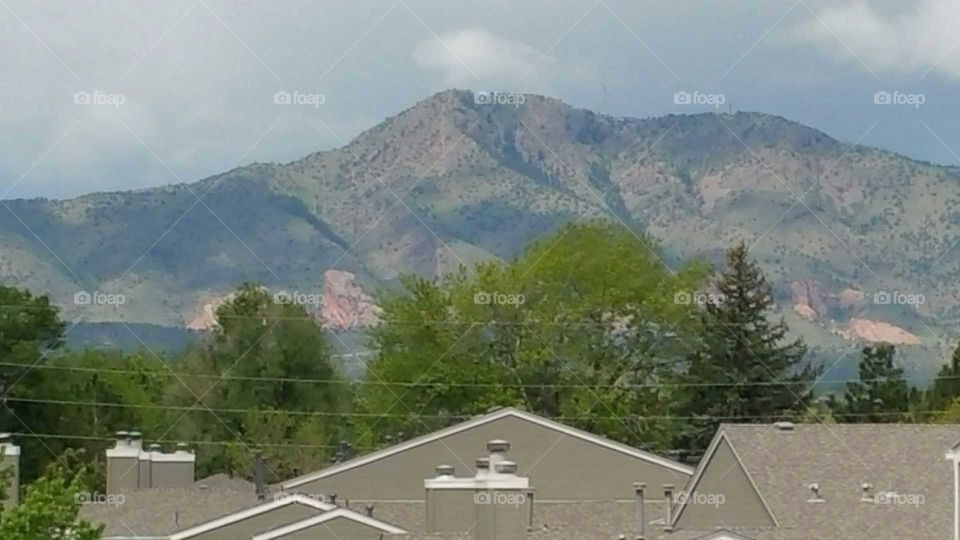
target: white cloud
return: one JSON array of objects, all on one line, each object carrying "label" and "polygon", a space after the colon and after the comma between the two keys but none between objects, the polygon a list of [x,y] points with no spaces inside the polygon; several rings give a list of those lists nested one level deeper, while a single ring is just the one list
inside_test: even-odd
[{"label": "white cloud", "polygon": [[541,81],[554,77],[558,62],[556,58],[520,41],[511,40],[497,35],[483,28],[472,27],[454,30],[422,41],[414,51],[414,60],[422,67],[441,72],[445,84],[452,86],[475,86],[479,83],[508,83],[516,85],[526,81]]},{"label": "white cloud", "polygon": [[856,62],[861,61],[873,71],[900,72],[918,74],[932,71],[954,79],[960,78],[960,46],[955,24],[960,20],[960,3],[953,0],[917,0],[908,11],[882,12],[862,0],[856,0],[843,5],[824,8],[813,18],[795,29],[797,37],[816,45],[839,61]]}]

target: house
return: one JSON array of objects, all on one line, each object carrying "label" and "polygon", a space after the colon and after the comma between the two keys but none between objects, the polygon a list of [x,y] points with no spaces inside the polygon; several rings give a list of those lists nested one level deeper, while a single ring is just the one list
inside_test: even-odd
[{"label": "house", "polygon": [[[960,427],[947,425],[873,424],[800,425],[784,422],[768,425],[723,424],[696,469],[515,409],[504,409],[269,487],[219,476],[188,485],[131,490],[125,503],[117,509],[84,507],[82,518],[107,524],[107,539],[148,538],[155,540],[301,540],[445,540],[814,540],[958,538],[957,519],[960,506]],[[150,470],[133,466],[132,452],[114,452],[128,459],[126,470]],[[177,479],[185,475],[173,466]]]},{"label": "house", "polygon": [[[638,507],[634,482],[686,484],[695,472],[689,466],[513,408],[505,408],[261,490],[251,483],[219,476],[192,483],[193,462],[184,448],[165,455],[156,448],[144,450],[141,434],[121,432],[115,446],[107,451],[108,487],[125,498],[116,508],[103,505],[85,505],[81,518],[106,525],[106,539],[149,538],[153,540],[293,540],[302,538],[340,540],[479,538],[486,540],[581,538],[604,531],[604,539],[633,534]],[[651,498],[646,507],[659,507],[662,502]]]},{"label": "house", "polygon": [[960,427],[945,425],[887,424],[795,424],[783,422],[772,425],[721,425],[689,485],[674,498],[675,504],[670,511],[670,530],[660,533],[660,538],[676,540],[704,539],[727,540],[902,539],[942,539],[955,537],[955,489],[956,458],[951,463],[944,460],[944,452],[960,441]]},{"label": "house", "polygon": [[694,473],[691,467],[518,409],[507,407],[402,443],[281,483],[282,490],[324,496],[334,493],[343,498],[367,501],[420,501],[424,500],[423,479],[432,476],[436,465],[445,464],[453,467],[455,475],[473,475],[476,471],[474,457],[490,440],[503,439],[512,443],[511,459],[518,463],[520,474],[528,476],[537,489],[537,499],[543,501],[598,500],[632,501],[634,497],[632,482],[641,480],[654,486],[669,483],[684,485]]}]

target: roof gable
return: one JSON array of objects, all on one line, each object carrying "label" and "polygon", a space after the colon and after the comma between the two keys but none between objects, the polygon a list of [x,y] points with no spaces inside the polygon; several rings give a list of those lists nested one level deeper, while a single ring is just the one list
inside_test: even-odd
[{"label": "roof gable", "polygon": [[722,524],[747,527],[762,527],[779,526],[778,522],[733,444],[721,428],[714,438],[691,481],[680,495],[678,508],[672,524],[676,527],[702,528]]},{"label": "roof gable", "polygon": [[283,489],[287,490],[375,462],[389,457],[495,421],[507,417],[518,418],[547,428],[563,435],[589,442],[608,449],[667,468],[687,476],[692,475],[693,469],[685,465],[630,446],[553,421],[531,413],[508,407],[490,413],[378,451],[281,483]]},{"label": "roof gable", "polygon": [[406,531],[382,521],[344,508],[339,508],[310,518],[305,519],[271,531],[254,536],[252,540],[278,540],[297,532],[314,527],[331,523],[336,520],[346,520],[369,527],[384,534],[408,534]]},{"label": "roof gable", "polygon": [[314,509],[321,512],[325,512],[336,509],[336,506],[321,502],[313,498],[298,494],[281,494],[273,501],[262,504],[212,520],[170,535],[168,540],[186,540],[193,537],[240,522],[247,519],[262,515],[293,504],[300,504]]}]

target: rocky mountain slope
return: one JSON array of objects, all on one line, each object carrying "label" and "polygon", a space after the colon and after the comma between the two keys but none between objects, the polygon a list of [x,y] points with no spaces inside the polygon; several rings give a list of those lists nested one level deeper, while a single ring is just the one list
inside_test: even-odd
[{"label": "rocky mountain slope", "polygon": [[[194,183],[133,192],[98,193],[70,200],[14,200],[0,214],[0,280],[51,293],[68,315],[95,321],[123,320],[183,326],[242,281],[259,281],[272,289],[323,295],[328,268],[354,273],[356,284],[343,283],[346,306],[359,292],[389,285],[404,271],[433,275],[489,257],[511,257],[527,243],[577,218],[606,216],[646,230],[661,241],[667,264],[695,255],[717,260],[731,243],[743,238],[768,271],[790,322],[812,340],[841,347],[848,339],[888,339],[940,348],[960,316],[960,250],[951,249],[960,237],[958,172],[876,149],[841,143],[821,132],[778,117],[755,113],[676,115],[647,119],[614,118],[576,109],[550,98],[529,95],[522,105],[477,104],[471,92],[446,90],[368,130],[343,147],[313,154],[289,164],[254,164]],[[76,305],[72,298],[79,291],[122,292],[124,305]],[[336,310],[339,324],[368,317]]]}]

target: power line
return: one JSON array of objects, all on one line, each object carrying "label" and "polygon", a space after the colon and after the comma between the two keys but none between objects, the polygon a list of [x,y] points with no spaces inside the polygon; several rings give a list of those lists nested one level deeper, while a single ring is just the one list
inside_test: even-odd
[{"label": "power line", "polygon": [[[234,446],[238,445],[248,448],[260,448],[265,447],[288,448],[327,449],[341,449],[340,445],[301,444],[289,443],[271,443],[235,441],[163,439],[150,440],[159,444],[177,444],[182,443],[194,446]],[[112,442],[116,441],[115,437],[85,435],[53,434],[39,434],[32,432],[10,432],[12,436],[27,438],[73,440]],[[378,447],[350,447],[355,449],[374,450]]]},{"label": "power line", "polygon": [[[140,404],[50,399],[40,398],[22,398],[6,397],[5,401],[31,404],[118,408],[205,412],[231,414],[290,415],[299,416],[385,418],[383,417],[452,420],[467,420],[477,417],[474,415],[416,414],[361,412],[345,411],[341,412],[274,409],[212,408],[205,405],[184,406],[180,405]],[[791,411],[784,413],[773,413],[765,415],[666,415],[548,416],[543,417],[560,423],[582,421],[613,420],[635,420],[639,421],[656,420],[708,420],[731,421],[779,420],[803,418],[807,415],[804,411]],[[945,410],[927,410],[921,411],[838,414],[843,418],[891,417],[917,415],[938,415],[953,411]]]},{"label": "power line", "polygon": [[[96,373],[174,377],[178,378],[272,382],[312,384],[322,384],[365,385],[394,387],[455,387],[496,388],[585,388],[594,389],[603,385],[592,385],[581,383],[493,383],[471,382],[415,382],[371,380],[362,380],[311,378],[219,375],[186,372],[160,371],[141,371],[128,369],[48,364],[29,364],[13,362],[0,362],[0,366]],[[674,388],[697,387],[739,387],[798,386],[803,383],[783,381],[703,382],[665,382],[617,384],[616,388]],[[854,383],[883,382],[889,380],[885,378],[861,379],[856,377],[847,379],[828,379],[817,381],[818,385]],[[905,381],[959,380],[960,376],[903,377]]]}]

